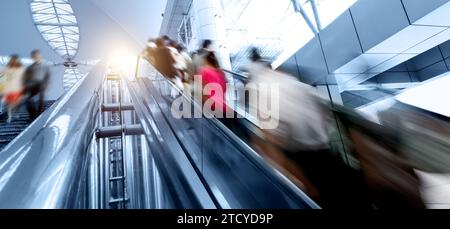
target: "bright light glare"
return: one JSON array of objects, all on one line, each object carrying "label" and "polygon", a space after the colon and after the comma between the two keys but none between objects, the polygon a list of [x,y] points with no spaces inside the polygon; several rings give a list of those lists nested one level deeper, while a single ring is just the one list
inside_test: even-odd
[{"label": "bright light glare", "polygon": [[110,56],[108,64],[110,68],[113,68],[119,70],[124,74],[128,74],[132,72],[135,67],[137,57],[130,54],[126,52],[120,51],[119,51]]}]

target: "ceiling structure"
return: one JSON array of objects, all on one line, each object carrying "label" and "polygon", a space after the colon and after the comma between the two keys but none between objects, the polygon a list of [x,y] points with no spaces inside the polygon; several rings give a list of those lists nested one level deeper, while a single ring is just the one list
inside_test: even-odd
[{"label": "ceiling structure", "polygon": [[[237,71],[247,64],[247,58],[249,54],[249,47],[254,46],[258,47],[263,55],[268,59],[274,61],[274,65],[279,65],[285,61],[298,50],[314,37],[315,33],[308,25],[307,21],[311,22],[313,27],[321,27],[314,30],[319,30],[326,27],[343,12],[358,0],[299,0],[302,10],[306,14],[302,17],[295,9],[292,0],[265,0],[263,5],[260,0],[216,0],[221,2],[224,13],[227,34],[225,46],[229,49],[231,55],[233,70]],[[192,0],[168,0],[160,35],[167,35],[175,39],[189,32],[179,31],[183,28],[182,24],[186,21],[186,17],[191,18],[195,17],[190,10],[192,4]],[[187,47],[193,47],[189,44],[186,44]],[[179,42],[185,42],[182,38]],[[193,39],[195,42],[199,39]]]},{"label": "ceiling structure", "polygon": [[[24,58],[29,56],[31,50],[40,49],[45,59],[52,63],[61,63],[70,59],[78,63],[85,63],[94,60],[107,59],[116,49],[125,50],[132,54],[140,52],[148,37],[157,36],[159,32],[162,19],[161,15],[165,8],[166,0],[131,0],[126,1],[120,0],[2,0],[0,4],[0,31],[2,31],[2,37],[0,45],[0,56],[6,57],[12,54],[17,54]],[[49,99],[58,99],[64,92],[63,75],[66,70],[61,64],[53,68]]]},{"label": "ceiling structure", "polygon": [[167,0],[167,2],[163,16],[163,20],[162,22],[160,35],[167,35],[172,38],[177,38],[180,27],[185,17],[189,12],[193,0]]},{"label": "ceiling structure", "polygon": [[31,11],[35,25],[43,37],[57,54],[61,56],[65,60],[65,64],[63,64],[66,68],[63,79],[63,86],[65,91],[69,90],[87,74],[80,71],[75,63],[70,63],[74,58],[78,51],[80,34],[76,18],[72,8],[68,0],[33,0],[30,4]]},{"label": "ceiling structure", "polygon": [[75,15],[68,0],[33,0],[30,4],[31,8],[31,12],[36,26],[43,37],[55,51],[58,54],[65,59],[73,59],[78,51],[79,33],[79,29]]}]

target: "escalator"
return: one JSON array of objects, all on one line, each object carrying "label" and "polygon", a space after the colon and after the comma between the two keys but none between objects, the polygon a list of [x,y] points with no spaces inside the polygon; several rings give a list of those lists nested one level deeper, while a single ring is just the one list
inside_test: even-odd
[{"label": "escalator", "polygon": [[[8,117],[6,112],[0,113],[0,151],[3,149],[13,140],[28,127],[31,123],[31,121],[28,112],[24,112],[20,111],[22,112],[16,112],[14,115],[14,119],[10,122],[12,123],[7,123],[7,119]],[[47,101],[45,104],[45,110],[46,110],[51,107],[51,105],[55,102],[53,101]]]},{"label": "escalator", "polygon": [[[77,209],[210,209],[319,208],[310,199],[278,171],[264,161],[260,156],[216,119],[175,119],[170,112],[172,100],[184,95],[174,85],[148,66],[139,67],[150,71],[137,71],[142,78],[127,80],[125,76],[112,72],[101,62],[95,69],[34,122],[0,153],[0,208]],[[195,109],[197,105],[191,101],[190,105]]]}]

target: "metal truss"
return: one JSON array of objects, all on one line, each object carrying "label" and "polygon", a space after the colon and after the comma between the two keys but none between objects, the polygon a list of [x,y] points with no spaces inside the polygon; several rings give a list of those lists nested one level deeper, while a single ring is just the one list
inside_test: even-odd
[{"label": "metal truss", "polygon": [[38,29],[44,38],[55,51],[57,53],[65,60],[72,60],[77,53],[79,40],[80,36],[77,21],[71,6],[68,0],[33,0],[31,3],[31,10],[35,24]]},{"label": "metal truss", "polygon": [[63,84],[64,90],[66,91],[70,90],[73,86],[87,75],[87,73],[85,73],[81,72],[78,68],[66,68],[64,75],[64,79]]},{"label": "metal truss", "polygon": [[[32,14],[35,25],[45,39],[55,52],[63,58],[66,63],[74,63],[73,61],[78,51],[80,36],[79,27],[73,10],[68,0],[33,0],[30,4]],[[63,83],[64,88],[67,92],[72,87],[87,74],[82,72],[78,68],[71,66],[66,66]],[[59,64],[55,64],[56,67]],[[76,67],[79,64],[75,64]]]}]

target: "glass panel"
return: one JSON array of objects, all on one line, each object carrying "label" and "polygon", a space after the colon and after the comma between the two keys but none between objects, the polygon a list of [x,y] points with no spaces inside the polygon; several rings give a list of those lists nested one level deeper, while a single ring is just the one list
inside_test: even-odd
[{"label": "glass panel", "polygon": [[[314,35],[300,15],[296,13],[292,4],[291,0],[267,0],[263,2],[254,0],[246,0],[242,1],[236,0],[222,0],[227,29],[227,47],[230,49],[233,68],[234,71],[239,71],[247,62],[249,46],[254,46],[260,48],[263,56],[270,60],[274,60],[281,55],[286,55],[285,53],[292,53],[292,50],[296,51],[310,40]],[[306,5],[306,0],[301,2]]]},{"label": "glass panel", "polygon": [[78,81],[87,75],[86,73],[82,73],[79,69],[73,68],[67,68],[64,74],[64,82],[63,80],[64,89],[67,91],[71,89]]},{"label": "glass panel", "polygon": [[330,24],[340,15],[357,1],[358,0],[316,0],[317,8],[319,13],[322,26],[324,28]]},{"label": "glass panel", "polygon": [[[313,38],[314,34],[302,16],[296,12],[291,0],[267,0],[263,1],[251,0],[222,0],[227,30],[227,46],[230,51],[232,60],[233,70],[238,72],[246,65],[248,56],[249,46],[254,46],[259,48],[265,58],[274,62],[274,66],[277,66],[291,56]],[[317,11],[323,28],[327,26],[358,0],[316,0]],[[313,24],[316,23],[312,6],[310,0],[300,0],[303,9]]]},{"label": "glass panel", "polygon": [[32,12],[34,21],[38,29],[41,33],[43,37],[55,51],[57,53],[66,60],[70,60],[74,58],[78,49],[79,35],[79,31],[76,18],[70,5],[67,0],[33,0],[30,5]]}]

